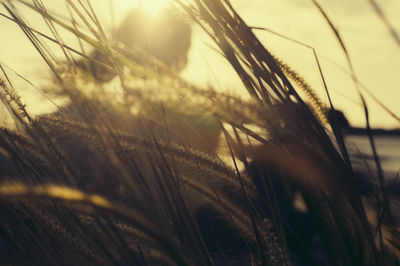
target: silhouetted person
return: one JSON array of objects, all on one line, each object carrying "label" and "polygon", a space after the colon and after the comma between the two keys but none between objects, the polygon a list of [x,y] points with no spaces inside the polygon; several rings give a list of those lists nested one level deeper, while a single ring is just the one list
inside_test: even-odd
[{"label": "silhouetted person", "polygon": [[348,121],[343,112],[335,109],[330,109],[327,113],[327,118],[330,124],[337,127],[341,132],[343,136],[347,135],[348,132],[351,126],[350,125]]},{"label": "silhouetted person", "polygon": [[[160,11],[158,15],[152,16],[141,9],[135,9],[130,12],[119,27],[112,33],[112,38],[118,43],[112,47],[120,52],[125,56],[137,63],[159,73],[167,71],[178,73],[183,70],[187,63],[187,56],[191,43],[191,30],[190,26],[179,11],[171,7],[167,7]],[[93,61],[82,60],[77,62],[77,66],[92,74],[97,81],[107,82],[114,78],[116,74],[108,70],[100,64]],[[94,50],[89,56],[108,65],[113,66],[109,56],[98,50]],[[158,60],[165,68],[157,66],[156,60]]]}]

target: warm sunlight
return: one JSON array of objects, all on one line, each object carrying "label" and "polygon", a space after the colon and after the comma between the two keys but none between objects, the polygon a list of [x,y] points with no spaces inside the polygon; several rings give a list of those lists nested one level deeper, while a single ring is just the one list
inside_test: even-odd
[{"label": "warm sunlight", "polygon": [[145,10],[152,15],[157,15],[158,12],[163,8],[164,8],[170,4],[170,1],[168,0],[138,0],[139,6],[140,6]]},{"label": "warm sunlight", "polygon": [[400,90],[400,15],[400,0],[364,0],[82,0],[0,0],[0,130],[0,265],[172,265],[255,265],[339,265],[400,266]]}]

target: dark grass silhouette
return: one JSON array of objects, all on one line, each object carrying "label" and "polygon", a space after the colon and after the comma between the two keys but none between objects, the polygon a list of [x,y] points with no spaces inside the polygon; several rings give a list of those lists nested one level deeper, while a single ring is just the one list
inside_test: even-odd
[{"label": "dark grass silhouette", "polygon": [[[18,15],[18,9],[9,3],[3,3],[12,17],[25,31],[51,68],[55,77],[54,86],[58,93],[69,98],[70,104],[54,113],[36,118],[31,117],[12,86],[1,79],[1,98],[20,130],[1,129],[0,134],[0,262],[6,265],[331,265],[396,265],[399,242],[397,222],[391,218],[386,189],[370,183],[367,193],[362,189],[343,150],[337,150],[320,121],[329,120],[340,142],[341,132],[337,119],[326,119],[323,109],[311,88],[294,70],[269,53],[227,1],[197,0],[191,5],[175,1],[178,6],[207,32],[236,71],[251,96],[247,102],[235,96],[196,87],[176,76],[185,64],[190,42],[189,26],[180,22],[183,13],[163,11],[154,27],[143,27],[150,18],[140,11],[134,11],[113,35],[117,42],[111,46],[104,40],[95,14],[89,6],[67,1],[69,6],[83,10],[75,15],[82,18],[82,27],[99,29],[90,37],[56,19],[40,5],[29,6],[43,15],[49,25],[58,24],[92,45],[96,49],[84,59],[90,61],[69,60],[72,74],[67,79],[49,55],[45,46]],[[105,82],[115,77],[120,79],[124,94],[122,102],[114,96],[100,94]],[[88,97],[78,74],[83,67],[85,75],[93,75],[98,93]],[[377,225],[370,225],[362,198],[367,196],[379,202],[379,209],[367,210],[377,216]],[[298,84],[310,100],[313,111],[303,101],[290,81]],[[375,240],[375,228],[381,228],[385,235],[383,243]],[[233,167],[219,157],[229,155]],[[121,35],[123,27],[128,27],[129,35]],[[126,75],[120,68],[128,68],[131,74]],[[304,204],[303,210],[298,209],[300,198]],[[175,46],[176,38],[182,43],[182,47]],[[124,26],[134,21],[135,27]],[[154,75],[155,66],[159,75]]]}]

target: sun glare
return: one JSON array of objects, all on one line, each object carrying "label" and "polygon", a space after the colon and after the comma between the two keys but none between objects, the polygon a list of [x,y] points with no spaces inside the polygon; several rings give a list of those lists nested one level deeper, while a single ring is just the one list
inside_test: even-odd
[{"label": "sun glare", "polygon": [[160,10],[166,7],[170,4],[170,1],[166,0],[138,0],[139,6],[140,7],[141,7],[145,10],[150,14],[153,15],[157,15]]}]

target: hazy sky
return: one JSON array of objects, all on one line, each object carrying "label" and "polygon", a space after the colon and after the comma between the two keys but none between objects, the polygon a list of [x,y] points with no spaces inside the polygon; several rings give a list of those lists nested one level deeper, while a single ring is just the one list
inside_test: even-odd
[{"label": "hazy sky", "polygon": [[[347,69],[345,58],[341,49],[329,28],[310,0],[231,0],[239,13],[249,25],[268,28],[310,45],[316,49],[319,55],[326,80],[336,106],[344,111],[353,125],[362,126],[366,123],[355,87],[349,75],[340,68]],[[400,117],[400,47],[396,45],[386,29],[371,8],[367,0],[319,0],[333,20],[340,32],[348,48],[358,78],[384,103]],[[194,27],[193,45],[190,52],[189,63],[182,75],[198,84],[210,83],[222,90],[243,92],[243,87],[229,65],[212,50],[208,46],[211,42],[198,27]],[[0,43],[0,62],[5,63],[27,77],[35,83],[40,84],[40,80],[48,74],[48,69],[18,27],[0,17],[0,28],[2,39]],[[317,66],[310,50],[282,39],[267,32],[259,31],[257,35],[271,52],[291,65],[311,83],[325,102],[326,100]],[[374,126],[385,127],[400,127],[400,123],[392,118],[368,97],[366,97],[370,110],[371,119]],[[382,0],[378,2],[394,27],[400,33],[400,0]],[[30,106],[35,106],[35,112],[43,112],[49,105],[47,101],[32,89],[24,89],[23,100]],[[111,29],[111,22],[109,10],[109,0],[92,1],[106,29]],[[140,2],[133,0],[115,0],[116,24],[123,19],[124,14]],[[48,33],[39,16],[31,12],[26,11],[23,16],[36,28]],[[42,0],[50,9],[60,14],[65,14],[65,4],[63,0]],[[142,5],[150,10],[155,6],[164,6],[167,0],[142,0]],[[72,36],[66,35],[65,41],[76,47],[76,39]],[[1,8],[1,13],[7,13]]]}]

